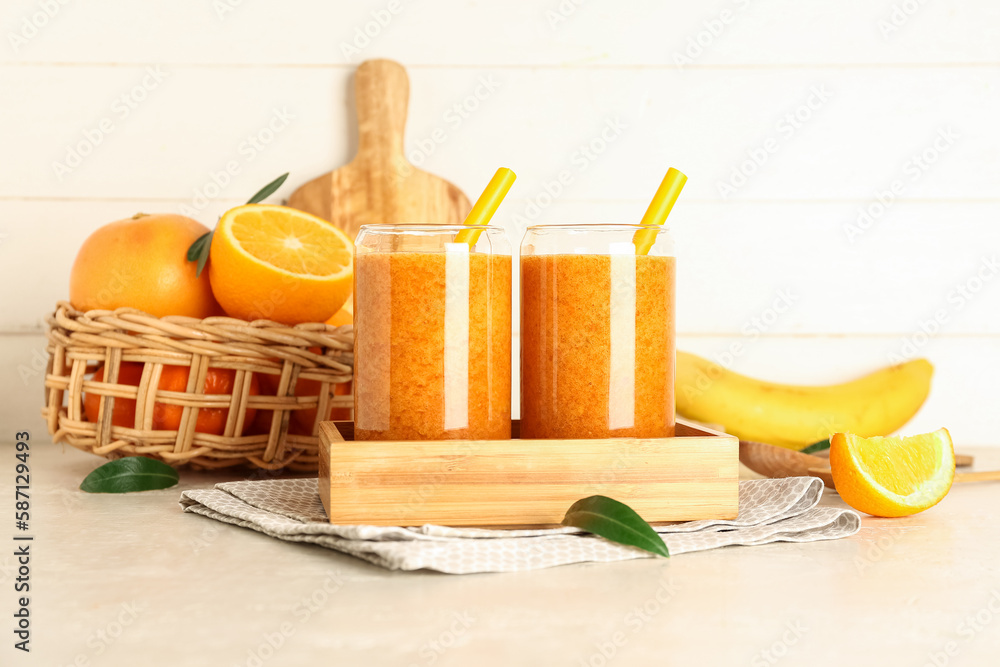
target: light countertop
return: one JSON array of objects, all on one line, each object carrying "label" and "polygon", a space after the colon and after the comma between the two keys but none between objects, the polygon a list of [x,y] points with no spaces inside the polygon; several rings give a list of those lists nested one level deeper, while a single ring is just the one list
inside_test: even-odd
[{"label": "light countertop", "polygon": [[[1000,483],[958,484],[940,505],[916,517],[892,520],[865,517],[859,534],[839,541],[745,547],[610,564],[582,564],[521,573],[455,576],[426,572],[390,572],[318,546],[291,544],[181,511],[177,503],[182,489],[208,487],[235,474],[183,473],[180,487],[125,496],[84,494],[76,486],[101,459],[36,437],[32,450],[31,655],[15,651],[9,630],[0,650],[0,664],[128,666],[141,665],[394,665],[534,665],[557,666],[742,664],[995,665],[1000,643]],[[8,621],[15,604],[13,547],[0,549],[0,607]],[[12,509],[15,449],[0,445],[0,494]],[[962,450],[977,456],[977,469],[1000,468],[1000,449]],[[827,492],[823,504],[841,505],[836,494]],[[11,524],[2,539],[13,546]]]}]

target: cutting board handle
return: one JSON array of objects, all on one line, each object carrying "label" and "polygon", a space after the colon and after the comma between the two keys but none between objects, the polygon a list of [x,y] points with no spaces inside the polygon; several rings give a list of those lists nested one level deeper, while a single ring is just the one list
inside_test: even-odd
[{"label": "cutting board handle", "polygon": [[390,159],[403,156],[403,141],[408,108],[409,82],[405,68],[397,62],[385,59],[376,59],[363,62],[356,71],[355,78],[356,103],[359,131],[359,154],[381,159]]}]

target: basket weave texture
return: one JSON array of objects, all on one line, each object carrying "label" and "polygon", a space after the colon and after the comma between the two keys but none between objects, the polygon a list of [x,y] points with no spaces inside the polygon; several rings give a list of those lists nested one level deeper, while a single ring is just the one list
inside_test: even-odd
[{"label": "basket weave texture", "polygon": [[[62,301],[47,319],[49,360],[45,383],[46,404],[42,412],[53,439],[107,458],[143,454],[173,464],[201,468],[216,468],[248,464],[257,468],[314,471],[318,468],[318,425],[336,407],[352,409],[352,395],[335,393],[335,386],[353,380],[353,327],[310,323],[291,327],[265,320],[251,322],[225,317],[199,319],[175,316],[159,318],[134,309],[78,311]],[[224,434],[218,435],[195,432],[198,409],[229,407]],[[232,395],[202,393],[209,368],[235,369]],[[186,392],[157,389],[164,364],[190,367]],[[183,407],[177,431],[152,429],[154,405],[158,403]],[[114,398],[136,400],[135,423],[129,426],[111,424]],[[288,433],[292,411],[316,408],[311,434],[296,435]],[[248,435],[247,409],[274,410],[269,432]],[[250,395],[251,374],[270,375],[277,384],[276,395]],[[140,385],[117,383],[121,362],[143,363]],[[87,421],[83,408],[84,393],[101,396],[98,421]],[[318,395],[294,396],[298,379],[316,380],[319,384]],[[92,375],[103,363],[104,381],[96,382]]]}]

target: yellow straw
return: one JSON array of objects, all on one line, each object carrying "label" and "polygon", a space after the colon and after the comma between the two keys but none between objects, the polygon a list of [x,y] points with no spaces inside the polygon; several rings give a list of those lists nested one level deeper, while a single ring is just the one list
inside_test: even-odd
[{"label": "yellow straw", "polygon": [[[470,227],[487,225],[497,210],[516,178],[515,172],[507,168],[499,168],[472,208],[463,224]],[[460,231],[455,238],[456,243],[468,243],[472,248],[476,244],[482,231],[469,229]]]},{"label": "yellow straw", "polygon": [[[683,173],[674,168],[670,168],[665,176],[644,215],[640,224],[651,227],[657,227],[663,225],[686,182],[687,178]],[[636,232],[633,239],[637,255],[646,255],[655,241],[657,233],[656,229],[643,229]]]}]

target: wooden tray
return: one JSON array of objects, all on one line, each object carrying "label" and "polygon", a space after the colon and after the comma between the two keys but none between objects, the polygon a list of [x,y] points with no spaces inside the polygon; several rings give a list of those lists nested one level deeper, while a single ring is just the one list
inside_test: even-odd
[{"label": "wooden tray", "polygon": [[514,440],[396,441],[353,442],[353,422],[324,422],[320,424],[319,491],[331,523],[391,526],[446,525],[455,526],[538,527],[559,525],[567,509],[577,500],[592,495],[605,495],[628,504],[650,523],[737,517],[739,445],[737,438],[678,420],[676,437],[659,439],[518,440],[519,422],[513,422]]}]

